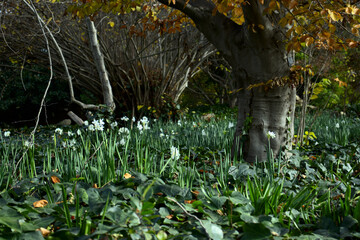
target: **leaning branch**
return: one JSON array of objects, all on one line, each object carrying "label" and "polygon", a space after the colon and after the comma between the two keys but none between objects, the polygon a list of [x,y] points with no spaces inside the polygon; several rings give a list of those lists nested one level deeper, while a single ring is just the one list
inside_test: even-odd
[{"label": "leaning branch", "polygon": [[98,110],[100,106],[92,104],[87,104],[83,103],[75,98],[72,80],[67,64],[67,63],[63,54],[63,52],[54,36],[50,30],[47,25],[39,15],[35,8],[33,4],[31,6],[27,1],[23,0],[29,7],[34,13],[38,19],[39,22],[49,35],[55,46],[59,54],[60,54],[61,60],[63,64],[65,69],[65,73],[68,80],[71,101],[75,103],[84,109],[94,110]]},{"label": "leaning branch", "polygon": [[176,0],[174,5],[171,1],[165,0],[158,0],[158,2],[173,8],[177,9],[185,14],[193,20],[198,30],[203,33],[206,38],[218,49],[229,62],[233,62],[234,57],[232,51],[227,47],[235,44],[240,47],[244,45],[244,33],[247,28],[242,25],[241,26],[236,23],[226,16],[218,12],[216,12],[214,16],[213,11],[216,6],[210,1],[206,0]]},{"label": "leaning branch", "polygon": [[104,58],[101,52],[97,36],[97,31],[93,21],[89,18],[91,17],[86,17],[85,21],[86,23],[89,36],[91,50],[98,73],[101,83],[104,100],[105,105],[112,111],[115,109],[115,105],[113,96],[112,89],[107,71],[105,65]]}]

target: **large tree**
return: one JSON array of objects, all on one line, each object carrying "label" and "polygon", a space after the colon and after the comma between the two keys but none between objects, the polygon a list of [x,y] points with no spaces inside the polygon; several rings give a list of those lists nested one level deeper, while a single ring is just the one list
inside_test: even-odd
[{"label": "large tree", "polygon": [[[217,49],[221,52],[232,68],[233,74],[238,87],[238,104],[239,108],[238,121],[234,142],[240,144],[245,158],[249,162],[266,160],[266,146],[269,139],[268,132],[274,132],[277,136],[270,141],[274,154],[278,154],[282,146],[291,146],[291,140],[293,133],[293,127],[295,103],[295,85],[298,81],[296,71],[302,69],[295,67],[293,52],[313,44],[317,47],[323,47],[330,51],[334,51],[341,48],[356,47],[359,34],[359,16],[360,12],[357,1],[325,0],[308,1],[294,0],[237,0],[221,1],[199,0],[158,0],[158,2],[179,10],[193,21],[197,27]],[[99,10],[121,12],[138,4],[144,4],[144,0],[131,2],[113,0],[102,3],[95,1],[89,1],[84,5],[80,4],[71,10],[76,14],[85,6],[89,7],[92,3],[92,8],[88,8],[87,14],[96,14]],[[154,20],[155,11],[151,12],[148,7],[143,9],[150,12],[148,19]]]}]

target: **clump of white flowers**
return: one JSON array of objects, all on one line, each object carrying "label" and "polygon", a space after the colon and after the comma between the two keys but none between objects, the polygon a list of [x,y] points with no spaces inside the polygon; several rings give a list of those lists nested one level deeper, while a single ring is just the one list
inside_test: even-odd
[{"label": "clump of white flowers", "polygon": [[129,119],[127,116],[125,116],[121,118],[121,120],[126,122],[130,120]]},{"label": "clump of white flowers", "polygon": [[180,157],[180,153],[179,149],[173,146],[171,146],[170,151],[171,159],[176,160],[178,160]]},{"label": "clump of white flowers", "polygon": [[11,132],[9,131],[5,131],[4,133],[4,137],[10,137]]},{"label": "clump of white flowers", "polygon": [[235,126],[234,123],[230,122],[229,121],[228,128],[233,128]]},{"label": "clump of white flowers", "polygon": [[60,135],[62,135],[63,131],[61,128],[56,128],[55,130],[55,134],[56,133]]},{"label": "clump of white flowers", "polygon": [[141,134],[143,130],[148,130],[150,129],[149,125],[149,121],[147,117],[145,116],[141,119],[139,119],[141,120],[137,122],[137,127],[140,132]]},{"label": "clump of white flowers", "polygon": [[141,133],[142,133],[143,127],[140,123],[141,122],[138,122],[137,127],[140,132]]},{"label": "clump of white flowers", "polygon": [[84,121],[84,125],[87,126],[88,126],[88,130],[91,131],[103,131],[104,129],[104,127],[105,123],[103,119],[97,119],[99,120],[94,119],[90,125],[89,125],[88,121]]},{"label": "clump of white flowers", "polygon": [[125,146],[126,142],[127,141],[123,138],[122,138],[119,143],[120,145]]},{"label": "clump of white flowers", "polygon": [[205,130],[203,129],[201,133],[203,136],[207,136],[207,134]]},{"label": "clump of white flowers", "polygon": [[275,132],[269,131],[268,131],[267,135],[268,139],[275,139],[276,137],[276,136]]},{"label": "clump of white flowers", "polygon": [[[170,137],[170,135],[164,133],[162,128],[160,128],[160,136],[159,134],[160,138],[164,138],[165,137],[167,139],[171,138]],[[171,133],[173,135],[176,133],[172,130]]]},{"label": "clump of white flowers", "polygon": [[130,134],[130,130],[129,129],[125,127],[121,127],[121,129],[120,127],[118,133],[121,134],[128,134],[126,135]]},{"label": "clump of white flowers", "polygon": [[110,124],[110,125],[112,129],[116,128],[118,125],[119,124],[115,121]]},{"label": "clump of white flowers", "polygon": [[27,140],[26,139],[23,143],[24,147],[29,148],[33,146],[33,143]]},{"label": "clump of white flowers", "polygon": [[99,120],[94,119],[92,122],[92,126],[93,125],[95,130],[99,131],[103,131],[104,129],[104,125],[105,123],[103,119],[99,119]]},{"label": "clump of white flowers", "polygon": [[92,124],[88,126],[88,130],[91,131],[95,131],[95,128],[93,124]]},{"label": "clump of white flowers", "polygon": [[62,142],[61,144],[63,148],[72,148],[74,151],[76,148],[76,140],[74,139],[70,139],[72,140],[67,140]]}]

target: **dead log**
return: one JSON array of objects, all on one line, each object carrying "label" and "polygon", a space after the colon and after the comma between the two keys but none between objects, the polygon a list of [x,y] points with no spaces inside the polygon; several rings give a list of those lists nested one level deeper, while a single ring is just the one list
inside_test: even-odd
[{"label": "dead log", "polygon": [[67,114],[71,119],[73,121],[78,125],[82,126],[84,123],[84,121],[74,113],[71,111],[70,110]]}]

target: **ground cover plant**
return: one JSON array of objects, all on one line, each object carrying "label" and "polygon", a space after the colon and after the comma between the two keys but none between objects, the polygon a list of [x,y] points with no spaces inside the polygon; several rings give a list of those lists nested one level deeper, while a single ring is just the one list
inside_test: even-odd
[{"label": "ground cover plant", "polygon": [[[35,143],[31,144],[23,130],[2,129],[0,137],[0,156],[2,163],[0,167],[0,235],[2,239],[204,239],[352,239],[360,238],[360,142],[360,119],[342,116],[337,117],[329,113],[311,117],[316,120],[304,134],[305,146],[295,146],[291,156],[285,159],[285,152],[275,158],[269,150],[267,161],[263,163],[247,164],[241,156],[231,159],[231,150],[235,126],[234,115],[216,115],[206,119],[193,113],[174,122],[165,122],[144,117],[135,120],[125,116],[115,121],[96,117],[88,121],[81,127],[40,127],[35,137]],[[268,141],[272,139],[274,133],[268,132]]]}]

